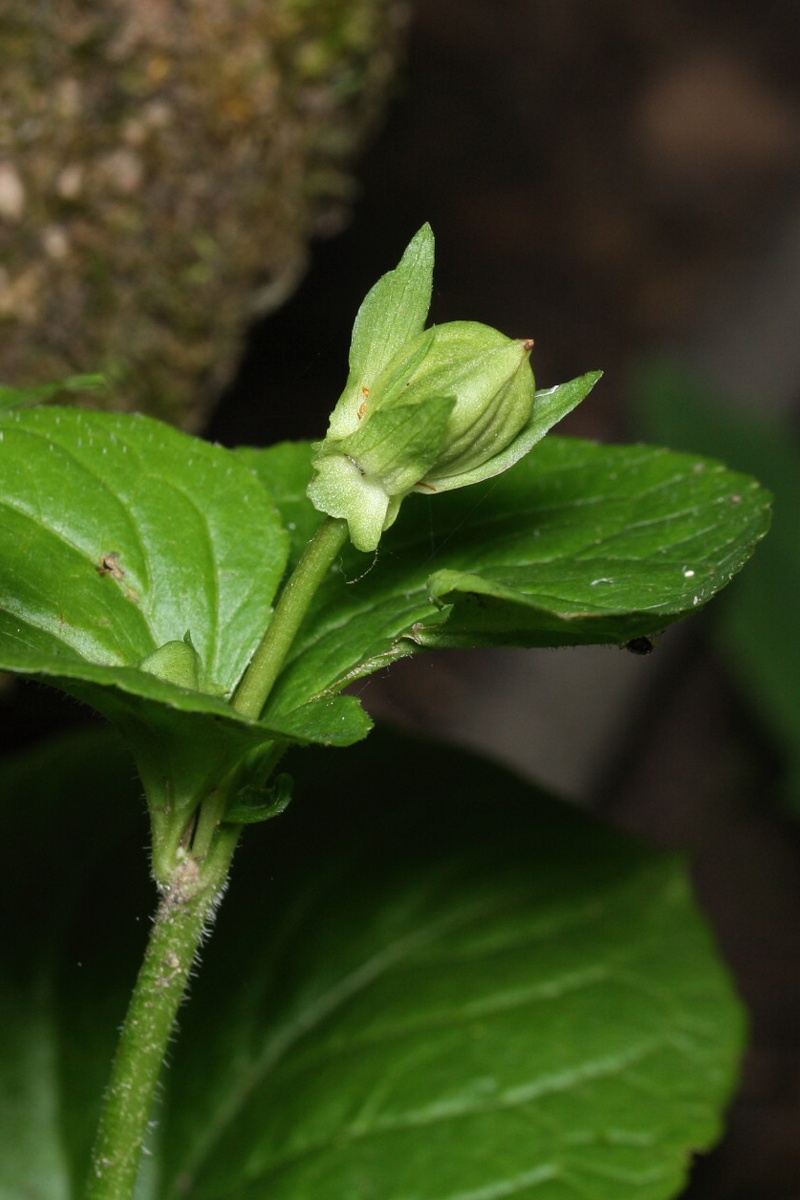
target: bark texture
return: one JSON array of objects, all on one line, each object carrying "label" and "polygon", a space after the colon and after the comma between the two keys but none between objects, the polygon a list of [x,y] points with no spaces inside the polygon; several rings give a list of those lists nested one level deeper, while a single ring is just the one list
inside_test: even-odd
[{"label": "bark texture", "polygon": [[337,229],[353,194],[348,168],[381,110],[402,41],[404,0],[119,0],[88,6],[72,0],[56,5],[9,0],[0,19],[4,79],[0,103],[0,380],[25,385],[52,381],[70,373],[103,370],[116,381],[104,403],[119,409],[140,409],[195,429],[235,367],[243,332],[252,317],[279,305],[302,275],[310,237]]}]

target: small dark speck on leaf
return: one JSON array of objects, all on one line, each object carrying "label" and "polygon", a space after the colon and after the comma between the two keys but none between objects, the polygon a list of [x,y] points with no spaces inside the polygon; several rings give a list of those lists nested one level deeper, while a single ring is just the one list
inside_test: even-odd
[{"label": "small dark speck on leaf", "polygon": [[115,579],[120,580],[125,577],[125,571],[120,564],[120,556],[119,552],[113,551],[103,555],[97,568],[100,575],[110,575]]}]

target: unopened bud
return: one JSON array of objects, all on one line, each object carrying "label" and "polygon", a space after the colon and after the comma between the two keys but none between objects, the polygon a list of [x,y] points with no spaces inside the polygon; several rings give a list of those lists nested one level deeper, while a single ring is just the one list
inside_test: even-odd
[{"label": "unopened bud", "polygon": [[530,420],[534,393],[534,379],[528,360],[532,343],[513,340],[482,324],[455,321],[424,332],[407,343],[363,394],[357,409],[348,396],[342,398],[348,410],[335,409],[330,425],[339,432],[318,445],[314,461],[317,474],[308,491],[314,505],[329,515],[348,519],[352,542],[361,550],[374,550],[383,531],[395,520],[402,499],[412,490],[437,491],[461,486],[460,477],[468,472],[468,483],[493,475],[492,460],[509,446]]},{"label": "unopened bud", "polygon": [[401,502],[412,491],[431,493],[450,490],[485,480],[513,466],[591,388],[596,375],[537,394],[529,360],[533,340],[514,340],[489,327],[475,322],[452,322],[424,330],[432,283],[433,235],[426,225],[413,239],[397,268],[380,279],[361,306],[354,328],[347,385],[330,418],[326,439],[315,446],[315,476],[307,490],[314,507],[330,516],[347,520],[352,543],[361,551],[375,550],[382,534],[396,519]]}]

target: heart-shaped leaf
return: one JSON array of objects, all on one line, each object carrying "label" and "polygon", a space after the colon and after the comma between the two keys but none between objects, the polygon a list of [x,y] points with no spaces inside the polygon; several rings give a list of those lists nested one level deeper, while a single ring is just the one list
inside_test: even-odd
[{"label": "heart-shaped leaf", "polygon": [[[245,721],[226,703],[269,622],[272,601],[287,561],[289,538],[268,491],[239,455],[188,436],[149,418],[60,409],[7,414],[0,430],[0,669],[42,676],[87,701],[116,722],[143,756],[158,759],[153,775],[197,779],[268,739],[346,745],[366,735],[371,723],[353,699],[326,697],[313,704],[305,696],[299,710],[270,725]],[[188,649],[183,640],[187,633],[199,661],[200,690],[179,686],[141,666],[165,643]]]},{"label": "heart-shaped leaf", "polygon": [[119,689],[154,695],[142,672],[131,670],[163,644],[190,636],[202,664],[204,693],[217,696],[232,692],[269,620],[270,605],[286,564],[286,537],[268,492],[233,453],[186,436],[154,420],[113,414],[49,408],[5,414],[0,445],[0,654],[7,669],[112,683],[117,668]]},{"label": "heart-shaped leaf", "polygon": [[[235,454],[186,436],[148,418],[51,408],[5,413],[0,432],[0,668],[47,678],[114,719],[134,749],[153,813],[170,812],[176,837],[200,797],[248,751],[274,739],[275,729],[239,718],[223,698],[233,690],[270,619],[270,606],[285,566],[289,540],[267,490]],[[196,666],[198,688],[187,687],[185,672],[170,680],[164,647],[187,654]]]},{"label": "heart-shaped leaf", "polygon": [[[659,630],[703,606],[742,566],[769,525],[769,495],[747,476],[733,473],[714,461],[644,446],[610,446],[550,436],[512,470],[484,484],[439,496],[410,498],[372,561],[351,551],[341,557],[341,574],[332,574],[320,593],[273,695],[272,711],[295,707],[305,696],[336,688],[421,648],[505,645],[553,646],[583,643],[621,643]],[[307,453],[297,446],[239,452],[269,483],[288,526],[305,538],[314,520],[303,490],[310,476]]]},{"label": "heart-shaped leaf", "polygon": [[[157,422],[110,414],[48,409],[6,413],[0,442],[3,518],[0,528],[0,667],[47,677],[114,717],[147,760],[142,770],[152,781],[184,773],[178,792],[189,794],[229,767],[246,748],[274,739],[346,744],[365,735],[370,723],[353,701],[332,711],[329,697],[349,681],[423,647],[623,641],[652,632],[705,603],[743,563],[768,524],[767,497],[752,481],[707,461],[640,447],[617,448],[551,438],[509,473],[470,489],[430,498],[412,497],[372,564],[352,551],[322,587],[261,723],[239,719],[222,698],[233,691],[269,619],[270,604],[286,563],[287,538],[267,489],[274,493],[297,548],[317,518],[304,492],[310,473],[307,446],[233,453],[187,437]],[[201,690],[188,688],[152,673],[166,643],[197,657]]]},{"label": "heart-shaped leaf", "polygon": [[[541,1200],[580,1195],[599,1200],[658,1200],[677,1194],[691,1155],[717,1138],[742,1033],[741,1013],[690,895],[684,864],[649,853],[478,759],[378,735],[354,752],[307,751],[294,757],[295,801],[281,818],[249,832],[173,1049],[138,1197],[142,1200],[423,1200],[534,1195]],[[0,966],[0,1194],[9,1199],[71,1200],[80,1196],[105,1071],[146,926],[146,879],[134,806],[98,803],[97,794],[132,790],[130,766],[113,739],[95,734],[28,755],[0,773],[5,825],[0,880],[14,916]]]}]

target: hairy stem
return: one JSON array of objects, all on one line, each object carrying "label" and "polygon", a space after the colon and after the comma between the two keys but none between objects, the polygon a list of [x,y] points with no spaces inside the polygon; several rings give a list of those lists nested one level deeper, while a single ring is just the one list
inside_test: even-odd
[{"label": "hairy stem", "polygon": [[141,968],[125,1018],[102,1108],[86,1192],[87,1200],[131,1200],[134,1194],[139,1166],[165,1053],[198,947],[223,890],[239,831],[236,827],[223,827],[209,855],[202,862],[188,853],[178,863],[160,901]]},{"label": "hairy stem", "polygon": [[271,622],[246,671],[232,703],[234,710],[254,720],[259,717],[314,595],[347,539],[348,527],[344,520],[327,517],[309,543],[281,594]]},{"label": "hairy stem", "polygon": [[[240,827],[220,824],[228,798],[224,782],[201,806],[192,849],[181,851],[166,884],[162,881],[163,893],[120,1037],[102,1109],[86,1194],[87,1200],[131,1200],[135,1190],[139,1167],[164,1057],[197,950],[223,890]],[[250,663],[232,703],[233,709],[252,719],[258,718],[315,594],[347,537],[347,523],[342,520],[327,518],[310,541],[281,594],[271,622]]]}]

